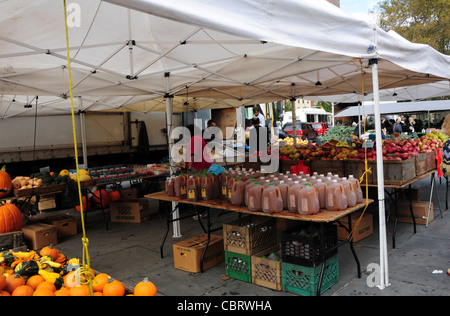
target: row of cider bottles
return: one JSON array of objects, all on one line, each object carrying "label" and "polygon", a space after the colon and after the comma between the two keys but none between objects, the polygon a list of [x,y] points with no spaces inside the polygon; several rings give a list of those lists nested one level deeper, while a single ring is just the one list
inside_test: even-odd
[{"label": "row of cider bottles", "polygon": [[352,176],[341,178],[328,172],[326,176],[315,173],[311,176],[301,173],[297,175],[286,173],[264,174],[250,170],[229,170],[219,175],[203,172],[182,174],[175,177],[168,178],[166,182],[166,191],[168,195],[186,198],[191,201],[218,199],[229,201],[232,205],[241,206],[245,205],[250,211],[261,211],[269,213],[275,213],[285,210],[305,215],[317,214],[321,209],[337,211],[351,207],[363,201],[362,191],[358,181]]}]

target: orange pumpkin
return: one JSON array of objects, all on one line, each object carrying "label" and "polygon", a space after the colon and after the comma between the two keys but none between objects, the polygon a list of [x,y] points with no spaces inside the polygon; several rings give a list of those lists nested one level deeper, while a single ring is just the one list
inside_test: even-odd
[{"label": "orange pumpkin", "polygon": [[93,296],[104,296],[102,292],[95,292],[94,291]]},{"label": "orange pumpkin", "polygon": [[112,202],[117,201],[121,199],[120,192],[116,190],[112,190],[114,191],[110,191],[109,194],[110,202]]},{"label": "orange pumpkin", "polygon": [[98,208],[108,208],[109,206],[110,201],[108,192],[104,189],[96,190],[92,198],[93,200],[94,205]]},{"label": "orange pumpkin", "polygon": [[53,261],[58,257],[59,253],[59,252],[56,248],[55,249],[51,243],[50,245],[45,247],[41,249],[40,254],[41,256],[45,256],[47,255],[52,257],[53,259]]},{"label": "orange pumpkin", "polygon": [[24,285],[20,285],[22,286],[19,286],[13,291],[12,296],[33,296],[34,290],[30,286]]},{"label": "orange pumpkin", "polygon": [[2,169],[0,169],[0,189],[6,189],[6,192],[0,192],[0,198],[2,198],[8,196],[11,191],[12,187],[12,181],[10,175],[6,172],[5,168],[6,168],[4,165]]},{"label": "orange pumpkin", "polygon": [[111,278],[110,277],[108,283],[104,285],[103,291],[103,295],[106,296],[124,296],[125,292],[125,288],[123,284],[120,281],[114,280]]},{"label": "orange pumpkin", "polygon": [[27,281],[26,280],[26,285],[27,285],[36,290],[37,286],[41,283],[45,281],[45,279],[40,275],[34,275],[30,277],[29,277]]},{"label": "orange pumpkin", "polygon": [[11,296],[9,292],[5,291],[1,291],[0,294],[0,296]]},{"label": "orange pumpkin", "polygon": [[103,292],[103,290],[104,286],[108,283],[109,279],[109,275],[105,273],[101,273],[96,276],[93,282],[93,290],[97,292]]},{"label": "orange pumpkin", "polygon": [[7,204],[0,205],[0,234],[17,231],[20,231],[22,228],[22,214],[20,210],[14,205],[9,203],[5,203]]},{"label": "orange pumpkin", "polygon": [[0,293],[3,290],[6,285],[6,277],[2,274],[0,274]]},{"label": "orange pumpkin", "polygon": [[61,287],[59,290],[55,291],[55,296],[70,296],[70,290],[65,287]]},{"label": "orange pumpkin", "polygon": [[56,292],[56,286],[52,283],[48,281],[43,281],[45,282],[41,282],[36,288],[36,290],[43,288],[46,288],[52,290],[54,292]]},{"label": "orange pumpkin", "polygon": [[83,284],[79,286],[74,286],[70,288],[70,296],[89,296],[89,288],[87,285]]},{"label": "orange pumpkin", "polygon": [[25,285],[25,281],[23,277],[19,275],[15,274],[10,274],[6,279],[6,284],[4,290],[5,290],[12,294],[16,288],[20,286]]},{"label": "orange pumpkin", "polygon": [[[82,198],[83,213],[87,211],[85,210],[88,210],[90,206],[90,202],[89,204],[88,201],[87,197],[83,195]],[[81,209],[80,205],[78,205],[74,208],[76,208],[77,212],[81,213]]]},{"label": "orange pumpkin", "polygon": [[36,290],[33,294],[33,296],[55,296],[55,292],[50,289],[45,287],[41,287],[41,288]]},{"label": "orange pumpkin", "polygon": [[72,271],[63,277],[64,281],[64,286],[69,289],[75,286],[77,281],[76,278],[76,271]]},{"label": "orange pumpkin", "polygon": [[157,290],[156,286],[151,282],[149,281],[147,277],[145,279],[137,284],[134,289],[134,295],[137,296],[156,296]]}]

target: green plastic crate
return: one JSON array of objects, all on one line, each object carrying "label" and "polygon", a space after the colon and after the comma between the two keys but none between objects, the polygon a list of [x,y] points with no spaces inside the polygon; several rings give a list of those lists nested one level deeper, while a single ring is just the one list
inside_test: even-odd
[{"label": "green plastic crate", "polygon": [[232,252],[228,251],[225,251],[225,261],[226,275],[232,278],[251,283],[252,281],[251,258],[251,256]]},{"label": "green plastic crate", "polygon": [[[315,267],[307,267],[285,262],[282,262],[282,276],[283,290],[287,292],[304,296],[316,296],[322,264]],[[339,281],[339,274],[338,253],[325,261],[325,267],[320,294],[323,293]]]}]

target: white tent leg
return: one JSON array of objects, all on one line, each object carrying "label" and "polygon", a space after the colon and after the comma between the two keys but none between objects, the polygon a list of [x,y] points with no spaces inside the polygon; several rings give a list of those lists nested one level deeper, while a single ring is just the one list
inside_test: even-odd
[{"label": "white tent leg", "polygon": [[383,289],[389,285],[388,262],[386,232],[385,204],[384,181],[384,177],[382,147],[381,124],[379,101],[379,92],[378,69],[377,59],[371,59],[372,69],[373,92],[374,100],[374,112],[376,135],[376,145],[377,167],[378,198],[379,202],[379,224],[380,246],[380,283],[379,288]]},{"label": "white tent leg", "polygon": [[[173,175],[174,173],[174,168],[172,165],[172,161],[171,156],[173,145],[173,140],[171,137],[173,122],[172,124],[173,116],[173,96],[169,95],[166,95],[166,107],[167,125],[168,145],[170,168],[170,174]],[[180,238],[181,236],[180,221],[178,220],[179,216],[179,211],[176,207],[178,203],[172,202],[173,218],[174,219],[173,226],[173,238]],[[166,81],[166,88],[168,92],[170,89],[169,74],[168,72],[165,77]]]},{"label": "white tent leg", "polygon": [[82,104],[83,100],[79,97],[80,117],[81,134],[82,144],[83,162],[85,170],[86,169],[88,169],[87,151],[86,134],[86,129],[85,112],[84,112]]}]

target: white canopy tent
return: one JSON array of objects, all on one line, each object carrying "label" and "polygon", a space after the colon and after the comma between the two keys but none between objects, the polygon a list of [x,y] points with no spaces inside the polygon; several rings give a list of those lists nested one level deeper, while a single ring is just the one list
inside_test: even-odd
[{"label": "white canopy tent", "polygon": [[[174,101],[187,102],[198,108],[238,106],[314,95],[363,94],[374,92],[375,116],[379,121],[379,90],[414,85],[425,84],[450,78],[450,57],[440,54],[428,46],[414,44],[350,16],[326,1],[288,0],[265,1],[261,0],[173,0],[169,1],[149,0],[78,0],[69,17],[75,22],[69,33],[70,38],[74,96],[90,100],[81,104],[85,111],[111,109],[152,111],[160,109],[163,103],[167,113],[169,134],[172,126],[171,117]],[[65,99],[69,94],[67,64],[65,57],[64,21],[62,1],[46,0],[4,0],[0,4],[0,94],[11,96],[22,95],[54,96]],[[384,187],[379,185],[381,288],[389,284],[388,276],[384,204]],[[378,165],[378,183],[383,183],[382,163]],[[377,131],[377,144],[381,144],[381,134]],[[12,110],[8,99],[8,111]],[[175,110],[186,110],[181,106]]]},{"label": "white canopy tent", "polygon": [[[402,113],[425,112],[446,111],[450,111],[450,100],[440,100],[436,101],[427,101],[411,102],[389,103],[381,103],[379,106],[380,110],[380,114],[395,114]],[[341,117],[345,117],[356,116],[360,115],[361,111],[359,106],[350,106],[341,111],[334,116],[338,118]],[[365,108],[365,115],[374,115],[374,104],[367,105],[366,103]]]}]

